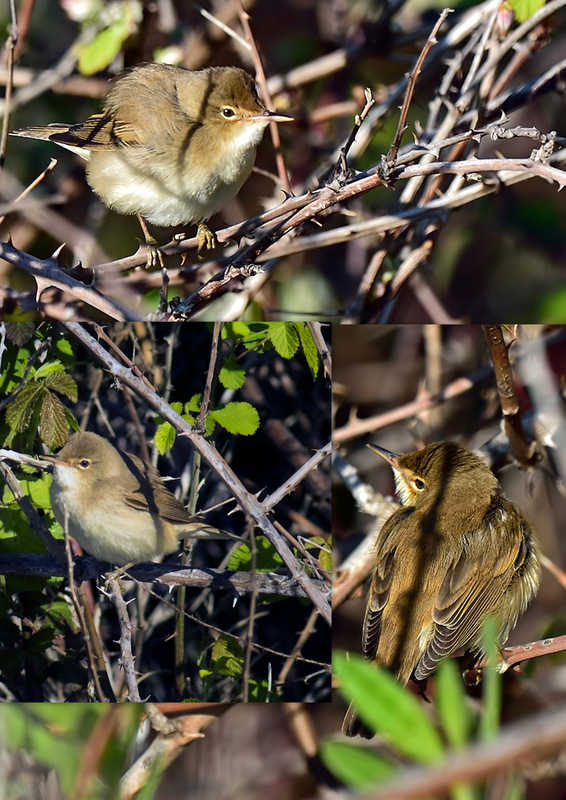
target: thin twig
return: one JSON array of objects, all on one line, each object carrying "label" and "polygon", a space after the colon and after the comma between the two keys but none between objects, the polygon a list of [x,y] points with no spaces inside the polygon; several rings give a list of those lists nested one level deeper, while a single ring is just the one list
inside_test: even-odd
[{"label": "thin twig", "polygon": [[118,618],[120,629],[120,638],[119,642],[121,655],[121,665],[124,671],[129,694],[128,698],[130,702],[141,702],[137,681],[137,678],[132,650],[132,642],[131,638],[132,626],[128,613],[126,604],[123,597],[119,581],[116,577],[109,581],[110,594],[113,600]]},{"label": "thin twig", "polygon": [[272,494],[267,497],[261,502],[261,506],[266,513],[272,510],[283,498],[294,490],[312,469],[316,469],[321,462],[331,454],[332,450],[332,442],[329,442],[321,448],[304,464],[292,475]]},{"label": "thin twig", "polygon": [[66,575],[68,582],[69,591],[87,653],[88,662],[96,696],[99,702],[117,702],[106,670],[98,634],[83,585],[78,590],[74,579],[74,566],[68,529],[67,515],[65,511],[64,529],[66,562],[67,568]]},{"label": "thin twig", "polygon": [[[242,0],[238,0],[238,13],[249,45],[256,70],[256,75],[262,97],[268,109],[271,109],[271,100],[267,81],[260,54],[251,29],[249,15],[244,8]],[[287,195],[292,195],[292,191],[281,148],[281,140],[279,130],[277,123],[271,122],[270,128],[275,154],[278,173],[280,182],[283,189]]]},{"label": "thin twig", "polygon": [[234,29],[224,23],[219,19],[203,8],[198,4],[194,4],[194,7],[203,17],[216,26],[225,33],[247,51],[251,51],[252,47],[249,41],[240,36]]},{"label": "thin twig", "polygon": [[328,183],[332,183],[337,180],[346,180],[350,175],[350,171],[347,165],[347,157],[350,150],[356,139],[357,134],[375,101],[370,90],[367,86],[364,92],[365,100],[365,105],[360,114],[355,116],[354,124],[346,141],[340,151],[340,157],[337,162]]},{"label": "thin twig", "polygon": [[430,50],[437,42],[436,36],[440,28],[449,14],[452,13],[452,9],[444,9],[441,13],[418,58],[415,65],[408,78],[406,91],[395,135],[386,157],[386,165],[391,166],[395,163],[403,134],[407,128],[407,122],[410,105],[412,100],[417,80],[421,72],[423,64]]},{"label": "thin twig", "polygon": [[251,664],[254,642],[254,632],[256,617],[256,610],[259,593],[256,579],[257,575],[257,546],[253,522],[250,517],[248,524],[248,528],[250,552],[251,556],[250,565],[250,575],[252,579],[252,589],[248,612],[248,618],[246,629],[244,651],[244,663],[242,673],[242,701],[246,703],[250,701],[250,690]]},{"label": "thin twig", "polygon": [[5,49],[7,53],[7,64],[8,78],[6,83],[6,87],[2,128],[0,136],[0,176],[4,166],[9,128],[13,85],[14,54],[18,44],[18,28],[15,4],[15,0],[10,0],[10,15],[11,19],[10,28]]}]

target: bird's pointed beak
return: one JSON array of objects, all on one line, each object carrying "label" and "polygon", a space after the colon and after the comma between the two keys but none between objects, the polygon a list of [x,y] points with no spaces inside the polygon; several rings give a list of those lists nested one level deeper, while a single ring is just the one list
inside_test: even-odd
[{"label": "bird's pointed beak", "polygon": [[285,122],[294,121],[293,117],[284,113],[266,110],[262,114],[258,114],[247,117],[247,121],[258,121],[265,122],[267,117],[268,122]]},{"label": "bird's pointed beak", "polygon": [[399,470],[399,462],[398,464],[399,455],[386,449],[372,444],[368,444],[367,446],[376,453],[382,458],[392,467],[397,470]]},{"label": "bird's pointed beak", "polygon": [[41,458],[44,461],[46,461],[54,465],[68,466],[68,463],[63,460],[58,458],[55,456],[42,455]]}]

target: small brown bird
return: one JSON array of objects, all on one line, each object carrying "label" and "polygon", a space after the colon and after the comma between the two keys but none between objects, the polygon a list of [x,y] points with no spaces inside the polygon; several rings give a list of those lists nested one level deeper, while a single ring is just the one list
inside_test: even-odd
[{"label": "small brown bird", "polygon": [[101,436],[90,432],[80,432],[72,435],[56,456],[41,456],[54,465],[50,495],[53,512],[58,522],[92,556],[118,566],[151,559],[177,551],[181,538],[225,539],[238,538],[210,526],[190,515],[182,504],[165,486],[154,466],[135,456],[122,452]]},{"label": "small brown bird", "polygon": [[[441,442],[432,444],[419,451],[400,455],[369,445],[393,467],[396,489],[403,506],[385,522],[377,542],[375,571],[372,578],[363,626],[362,649],[364,657],[392,671],[403,685],[411,679],[422,681],[432,674],[442,660],[464,649],[483,654],[482,623],[491,614],[497,619],[499,643],[503,643],[538,590],[541,575],[539,546],[535,531],[525,517],[501,494],[497,479],[487,465],[475,454],[453,443]],[[350,705],[341,729],[348,736],[361,735],[370,739],[374,734],[359,720],[354,706]]]},{"label": "small brown bird", "polygon": [[269,123],[291,121],[292,117],[267,111],[259,99],[252,77],[244,70],[234,67],[217,67],[194,71],[157,63],[147,63],[135,67],[118,78],[108,92],[101,112],[76,125],[54,124],[15,131],[13,135],[51,141],[73,151],[87,161],[87,181],[106,205],[122,214],[136,214],[152,224],[163,227],[198,223],[199,245],[213,246],[214,236],[204,223],[236,195],[251,173],[258,145]]}]

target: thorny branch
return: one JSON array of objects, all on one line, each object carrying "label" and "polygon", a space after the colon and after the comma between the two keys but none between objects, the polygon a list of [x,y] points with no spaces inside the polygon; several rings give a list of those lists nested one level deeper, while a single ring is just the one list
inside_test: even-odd
[{"label": "thorny branch", "polygon": [[402,137],[407,128],[407,122],[409,111],[416,85],[417,80],[421,72],[425,60],[430,50],[437,42],[436,35],[450,12],[451,14],[453,9],[445,9],[441,14],[425,44],[420,54],[414,67],[408,77],[404,101],[402,107],[396,132],[393,141],[385,159],[386,170],[393,165],[396,161]]},{"label": "thorny branch", "polygon": [[195,448],[211,466],[219,477],[233,493],[244,510],[272,543],[290,571],[292,576],[305,590],[325,621],[330,625],[331,620],[330,607],[326,598],[303,571],[285,542],[265,514],[258,500],[246,490],[235,474],[210,443],[199,434],[154,391],[147,386],[145,382],[118,363],[80,324],[68,322],[64,325],[70,333],[82,343],[84,347],[120,381],[134,390],[149,406],[155,410],[179,432],[187,436]]}]

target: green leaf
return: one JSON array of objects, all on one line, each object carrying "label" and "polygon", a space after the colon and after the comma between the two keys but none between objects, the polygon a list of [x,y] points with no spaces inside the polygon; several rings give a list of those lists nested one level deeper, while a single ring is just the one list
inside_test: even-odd
[{"label": "green leaf", "polygon": [[43,472],[40,476],[27,476],[19,479],[23,490],[30,499],[35,507],[42,510],[51,510],[51,504],[49,494],[49,490],[51,482],[51,476]]},{"label": "green leaf", "polygon": [[165,422],[161,425],[159,425],[155,433],[154,442],[161,456],[170,450],[174,443],[176,435],[175,429],[169,422]]},{"label": "green leaf", "polygon": [[184,412],[188,414],[192,413],[195,414],[199,414],[201,408],[202,398],[203,396],[201,392],[192,396],[189,401],[185,404],[184,408]]},{"label": "green leaf", "polygon": [[251,435],[255,433],[259,426],[259,416],[257,410],[250,404],[246,402],[232,402],[227,404],[222,408],[213,410],[209,412],[209,417],[231,433],[243,435]]},{"label": "green leaf", "polygon": [[[493,667],[489,666],[482,669],[483,701],[482,715],[480,722],[480,736],[483,741],[491,741],[496,737],[499,726],[501,707],[501,674]],[[483,622],[483,634],[484,648],[490,663],[496,663],[498,658],[497,638],[498,630],[498,625],[493,617],[490,617]]]},{"label": "green leaf", "polygon": [[319,369],[319,357],[317,347],[310,331],[306,323],[302,322],[296,322],[295,326],[298,332],[305,357],[313,378],[316,379]]},{"label": "green leaf", "polygon": [[267,328],[267,332],[272,343],[275,349],[280,356],[286,359],[293,357],[296,353],[299,347],[300,342],[298,333],[293,323],[281,322],[271,322]]},{"label": "green leaf", "polygon": [[[216,426],[214,419],[208,414],[205,420],[205,429],[204,434],[206,438],[210,437],[214,430]],[[195,423],[190,423],[193,424]]]},{"label": "green leaf", "polygon": [[30,350],[26,348],[16,348],[10,343],[2,355],[2,365],[3,369],[0,373],[0,393],[7,395],[12,393],[19,384],[26,370],[30,357]]},{"label": "green leaf", "polygon": [[396,773],[393,765],[381,755],[355,744],[333,739],[322,740],[320,751],[321,758],[326,767],[348,786],[355,789],[361,790],[388,780]]},{"label": "green leaf", "polygon": [[230,356],[226,360],[219,373],[219,378],[220,382],[225,388],[237,390],[242,387],[245,382],[245,371],[234,356]]},{"label": "green leaf", "polygon": [[65,369],[59,360],[56,359],[47,361],[35,370],[34,374],[34,378],[36,381],[45,377],[52,373],[62,371]]},{"label": "green leaf", "polygon": [[14,401],[9,404],[6,410],[6,421],[10,428],[18,432],[22,432],[26,430],[30,423],[37,403],[46,391],[43,386],[34,382],[28,382],[17,396]]},{"label": "green leaf", "polygon": [[5,325],[7,340],[20,347],[24,345],[28,340],[32,338],[35,332],[36,326],[35,322],[6,322]]},{"label": "green leaf", "polygon": [[13,510],[4,509],[0,509],[0,553],[4,554],[15,553],[47,553],[46,548],[39,537],[31,529],[24,514],[18,508]]},{"label": "green leaf", "polygon": [[222,327],[222,332],[221,336],[223,340],[231,339],[241,339],[250,335],[250,328],[247,323],[239,321],[229,323],[225,323]]},{"label": "green leaf", "polygon": [[361,719],[373,730],[383,735],[391,745],[403,755],[420,763],[430,763],[441,760],[444,755],[444,746],[438,733],[422,706],[421,702],[406,688],[400,685],[387,670],[378,668],[363,661],[361,657],[352,655],[349,661],[344,654],[337,653],[333,659],[334,674],[339,678],[344,695],[356,704]]},{"label": "green leaf", "polygon": [[64,406],[56,395],[48,391],[45,394],[41,407],[39,425],[39,433],[44,442],[51,448],[57,448],[62,446],[68,437],[69,429]]},{"label": "green leaf", "polygon": [[330,572],[332,567],[331,539],[318,536],[314,536],[302,541],[306,550],[317,549],[318,551],[318,558],[322,568]]},{"label": "green leaf", "polygon": [[[256,546],[256,570],[259,572],[267,572],[274,571],[280,568],[283,563],[281,558],[267,537],[259,535],[255,538]],[[228,562],[228,569],[231,571],[250,571],[251,567],[252,556],[250,547],[247,543],[239,546],[231,555]]]},{"label": "green leaf", "polygon": [[[269,331],[270,324],[262,322],[256,323],[245,324],[248,333],[241,335],[241,343],[247,350],[256,350],[261,353],[264,350],[272,350],[273,346],[270,340]],[[234,323],[234,331],[242,329],[243,323]]]},{"label": "green leaf", "polygon": [[248,697],[251,702],[256,702],[260,703],[271,702],[271,703],[280,701],[276,690],[272,685],[270,689],[268,681],[258,681],[251,678],[248,683]]},{"label": "green leaf", "polygon": [[545,3],[545,0],[509,0],[509,3],[514,12],[518,22],[523,23],[533,16],[535,12],[542,8]]},{"label": "green leaf", "polygon": [[119,17],[115,19],[91,41],[80,45],[76,47],[79,71],[84,75],[91,75],[103,70],[110,65],[121,49],[124,42],[135,29],[135,20],[127,4],[123,4],[122,11]]},{"label": "green leaf", "polygon": [[73,402],[76,402],[78,398],[78,389],[76,381],[71,376],[65,372],[61,364],[59,370],[51,372],[46,379],[45,386],[63,395]]},{"label": "green leaf", "polygon": [[232,677],[239,677],[242,673],[244,661],[244,651],[239,642],[231,637],[221,635],[214,643],[211,654],[213,668],[215,673]]},{"label": "green leaf", "polygon": [[61,595],[57,599],[42,606],[44,610],[46,620],[57,630],[64,630],[66,625],[76,634],[79,629],[75,621],[69,604]]},{"label": "green leaf", "polygon": [[452,748],[456,750],[462,749],[467,743],[470,735],[472,721],[467,703],[462,679],[455,660],[447,659],[440,664],[436,674],[436,681],[437,689],[434,699],[434,704],[448,741]]},{"label": "green leaf", "polygon": [[62,337],[57,340],[56,344],[56,348],[62,356],[66,358],[68,357],[72,358],[74,354],[73,351],[72,346],[69,340],[63,337]]},{"label": "green leaf", "polygon": [[69,409],[65,407],[65,417],[70,429],[75,432],[79,432],[81,430],[80,425],[72,413]]}]

